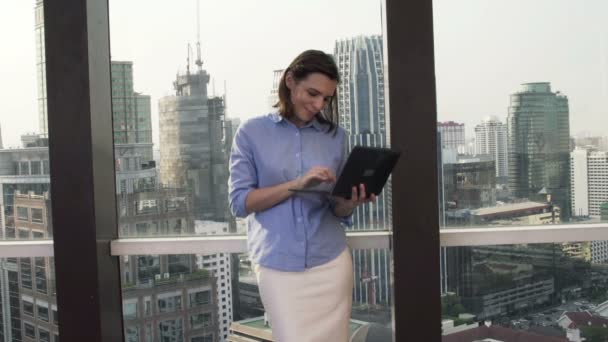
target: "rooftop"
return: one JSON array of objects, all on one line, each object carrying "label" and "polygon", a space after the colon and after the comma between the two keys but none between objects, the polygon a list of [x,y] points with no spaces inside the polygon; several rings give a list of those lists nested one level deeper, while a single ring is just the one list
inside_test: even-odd
[{"label": "rooftop", "polygon": [[[252,341],[274,341],[272,338],[272,332],[271,327],[266,325],[263,315],[262,316],[233,322],[230,328],[233,333],[236,333],[240,336],[246,336],[250,338],[253,338]],[[370,324],[369,323],[352,319],[350,321],[349,329],[351,337],[361,328]],[[240,340],[237,338],[229,337],[229,341],[235,341]]]},{"label": "rooftop", "polygon": [[568,328],[576,328],[584,326],[593,326],[608,327],[608,319],[600,316],[596,316],[587,311],[580,312],[568,312],[564,313],[564,316],[568,317],[572,322]]},{"label": "rooftop", "polygon": [[460,342],[483,341],[512,342],[566,342],[569,340],[565,337],[559,337],[541,335],[520,330],[516,330],[499,326],[487,326],[483,325],[473,329],[443,336],[442,342]]},{"label": "rooftop", "polygon": [[548,208],[549,204],[528,201],[526,202],[507,204],[491,207],[477,209],[472,211],[472,215],[481,216],[503,214],[514,212],[529,210],[540,209]]},{"label": "rooftop", "polygon": [[445,122],[438,122],[437,125],[442,127],[449,126],[464,126],[464,123],[459,123],[452,121],[447,121]]}]

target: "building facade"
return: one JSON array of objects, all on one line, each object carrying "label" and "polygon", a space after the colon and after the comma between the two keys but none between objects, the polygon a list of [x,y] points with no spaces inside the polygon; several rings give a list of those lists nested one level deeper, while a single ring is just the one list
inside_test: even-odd
[{"label": "building facade", "polygon": [[438,132],[440,132],[442,137],[441,142],[443,149],[452,149],[456,151],[461,154],[466,154],[466,150],[465,127],[464,123],[459,123],[452,121],[446,122],[438,122],[437,127]]},{"label": "building facade", "polygon": [[539,196],[545,198],[550,195],[551,200],[562,209],[562,219],[568,220],[570,216],[571,205],[570,192],[570,135],[568,98],[559,92],[552,92],[549,82],[522,84],[522,89],[510,96],[510,101],[508,117],[508,146],[509,187],[513,195],[518,198],[527,198],[537,201]]},{"label": "building facade", "polygon": [[479,159],[463,159],[456,163],[446,164],[442,165],[443,171],[443,182],[445,203],[449,209],[475,209],[485,207],[490,207],[496,205],[496,185],[495,160],[484,161]]},{"label": "building facade", "polygon": [[44,13],[43,0],[36,0],[34,12],[35,14],[35,24],[34,28],[36,45],[36,63],[37,85],[37,101],[39,125],[39,132],[43,137],[48,137],[47,105],[46,80],[45,45]]},{"label": "building facade", "polygon": [[[336,41],[333,54],[341,79],[337,89],[338,96],[339,124],[347,131],[349,152],[356,145],[376,147],[388,147],[387,128],[385,102],[385,89],[383,47],[382,36],[360,36]],[[386,250],[355,250],[353,255],[355,279],[354,302],[372,305],[390,305],[390,253]],[[388,229],[392,226],[392,214],[390,210],[391,184],[390,179],[376,202],[357,208],[353,215],[353,230],[365,230]]]},{"label": "building facade", "polygon": [[268,98],[268,107],[270,112],[276,111],[278,109],[274,107],[278,102],[279,100],[278,90],[280,82],[281,79],[284,72],[284,70],[283,69],[273,70],[273,81],[271,90],[270,94]]},{"label": "building facade", "polygon": [[497,179],[501,182],[507,181],[508,175],[508,165],[507,126],[495,117],[488,117],[483,120],[483,122],[475,127],[475,133],[476,137],[475,141],[476,145],[476,154],[489,155],[495,162]]},{"label": "building facade", "polygon": [[[602,220],[602,213],[606,211],[606,204],[608,201],[608,152],[598,151],[594,147],[586,145],[584,148],[578,147],[570,154],[571,168],[571,175],[570,179],[571,185],[572,211],[572,216],[583,217],[589,217]],[[590,242],[591,263],[603,263],[608,262],[608,241],[602,240]]]},{"label": "building facade", "polygon": [[132,155],[140,157],[142,162],[146,162],[153,160],[152,151],[152,134],[150,96],[134,92],[133,67],[133,63],[128,61],[111,61],[112,100],[114,143],[126,147],[130,147]]},{"label": "building facade", "polygon": [[585,148],[577,148],[571,154],[571,171],[572,211],[572,216],[589,216],[597,218],[601,218],[601,204],[608,202],[608,152],[601,152],[592,150]]},{"label": "building facade", "polygon": [[161,98],[159,102],[160,136],[160,178],[162,184],[173,187],[185,187],[191,190],[194,195],[194,209],[195,217],[202,220],[229,221],[227,181],[228,176],[227,151],[225,150],[224,133],[225,120],[223,98],[207,96],[207,86],[210,77],[205,70],[200,69],[195,73],[178,74],[174,83],[175,95]]}]

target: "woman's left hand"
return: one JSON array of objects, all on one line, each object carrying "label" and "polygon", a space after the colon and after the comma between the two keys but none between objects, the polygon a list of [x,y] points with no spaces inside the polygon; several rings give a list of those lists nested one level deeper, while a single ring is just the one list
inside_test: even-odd
[{"label": "woman's left hand", "polygon": [[350,215],[357,206],[367,203],[376,201],[377,198],[375,194],[371,194],[368,198],[366,193],[364,184],[360,184],[359,187],[355,186],[352,187],[351,199],[346,199],[342,197],[333,197],[336,204],[334,209],[336,216],[346,216]]}]

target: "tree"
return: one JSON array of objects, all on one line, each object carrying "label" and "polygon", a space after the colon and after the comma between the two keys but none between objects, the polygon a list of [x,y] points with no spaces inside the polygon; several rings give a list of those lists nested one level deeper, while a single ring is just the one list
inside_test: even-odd
[{"label": "tree", "polygon": [[591,326],[587,326],[581,328],[582,337],[584,337],[586,342],[604,342],[608,341],[608,328]]}]

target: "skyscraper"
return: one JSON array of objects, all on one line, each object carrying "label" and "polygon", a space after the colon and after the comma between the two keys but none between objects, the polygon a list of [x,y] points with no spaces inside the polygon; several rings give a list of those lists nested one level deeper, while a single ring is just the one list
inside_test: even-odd
[{"label": "skyscraper", "polygon": [[[341,81],[338,86],[338,104],[340,125],[347,130],[349,150],[358,145],[377,147],[388,147],[385,102],[384,67],[383,58],[383,41],[381,36],[361,36],[335,41],[334,57],[339,70]],[[390,305],[390,281],[389,276],[390,254],[385,250],[357,250],[353,252],[354,261],[355,283],[354,300],[357,303]],[[356,209],[353,215],[353,230],[390,229],[392,222],[390,207],[390,192],[391,186],[389,181],[375,203],[369,204]]]},{"label": "skyscraper", "polygon": [[114,131],[114,142],[117,148],[117,153],[121,156],[127,155],[131,158],[139,159],[139,163],[152,161],[152,138],[150,96],[134,92],[133,71],[133,63],[129,61],[111,61],[111,68],[112,94],[112,104]]},{"label": "skyscraper", "polygon": [[569,110],[567,97],[559,92],[552,92],[550,83],[546,82],[522,84],[521,90],[510,96],[510,104],[508,112],[508,146],[509,187],[513,196],[520,198],[529,198],[535,200],[549,200],[561,208],[562,219],[568,220],[570,216],[570,148]]},{"label": "skyscraper", "polygon": [[[340,125],[345,128],[348,134],[348,146],[349,150],[356,145],[379,147],[387,147],[389,143],[386,136],[384,85],[384,76],[382,38],[378,36],[361,36],[354,38],[337,41],[335,46],[334,57],[338,66],[341,79],[338,89],[338,102]],[[390,222],[384,201],[386,192],[384,190],[377,202],[368,206],[358,209],[354,215],[354,229],[387,229]],[[391,188],[386,186],[385,190]]]},{"label": "skyscraper", "polygon": [[[39,239],[52,236],[46,223],[49,219],[47,215],[48,193],[50,186],[48,152],[46,147],[32,147],[26,148],[0,150],[0,239]],[[29,337],[37,321],[31,318],[26,326],[24,317],[37,307],[33,295],[40,292],[40,310],[44,313],[46,308],[47,322],[49,322],[49,310],[54,309],[56,314],[56,306],[48,295],[51,284],[46,282],[50,278],[47,258],[0,258],[0,341],[20,341],[24,336]],[[40,327],[45,337],[51,332],[50,325],[44,324]],[[36,317],[32,312],[31,317]]]},{"label": "skyscraper", "polygon": [[483,154],[488,155],[495,161],[496,169],[496,175],[498,182],[505,182],[508,177],[508,161],[507,146],[508,142],[507,137],[507,125],[501,122],[495,116],[485,117],[481,124],[480,124],[475,127],[476,141],[476,154]]},{"label": "skyscraper", "polygon": [[227,186],[227,156],[223,142],[225,117],[223,99],[219,97],[207,97],[207,86],[210,77],[206,71],[199,67],[198,71],[194,73],[178,74],[174,83],[175,95],[161,98],[159,102],[160,136],[160,173],[161,183],[165,185],[190,188],[194,195],[195,218],[203,220],[229,221]]},{"label": "skyscraper", "polygon": [[608,152],[590,150],[585,148],[577,148],[571,154],[571,180],[572,202],[572,216],[591,216],[597,218],[601,218],[601,205],[608,201]]},{"label": "skyscraper", "polygon": [[495,165],[494,160],[482,160],[479,158],[463,158],[454,163],[450,163],[442,165],[443,171],[443,176],[444,198],[449,207],[459,209],[474,209],[496,205],[496,188]]},{"label": "skyscraper", "polygon": [[452,121],[445,122],[438,122],[437,126],[437,130],[441,133],[442,141],[442,149],[455,150],[461,154],[465,154],[466,152],[465,127],[463,123],[459,123]]},{"label": "skyscraper", "polygon": [[36,65],[37,83],[38,87],[37,89],[38,99],[39,131],[42,137],[48,137],[47,106],[46,81],[45,59],[44,18],[43,0],[36,0],[35,11],[35,25],[34,29],[35,33],[36,49]]},{"label": "skyscraper", "polygon": [[278,91],[280,81],[284,71],[283,69],[273,70],[273,85],[271,89],[271,92],[268,98],[268,105],[270,112],[275,111],[274,105],[278,102],[279,98]]}]

